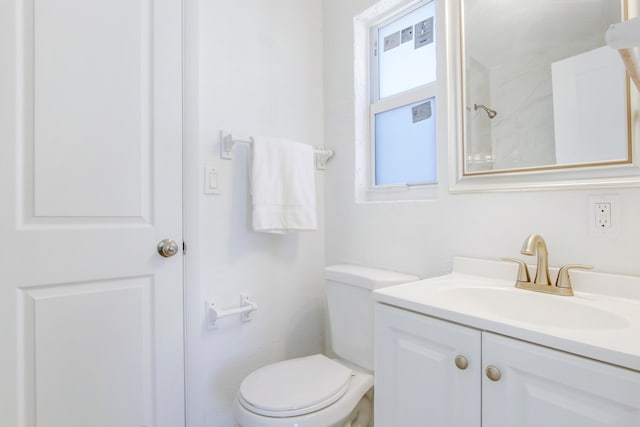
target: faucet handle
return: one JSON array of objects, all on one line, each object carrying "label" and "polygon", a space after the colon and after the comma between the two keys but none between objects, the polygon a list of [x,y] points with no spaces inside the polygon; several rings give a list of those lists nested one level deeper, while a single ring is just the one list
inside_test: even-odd
[{"label": "faucet handle", "polygon": [[529,273],[528,268],[525,262],[519,259],[506,257],[503,257],[502,260],[507,261],[514,262],[519,265],[517,276],[517,282],[531,282]]},{"label": "faucet handle", "polygon": [[559,288],[571,288],[572,286],[569,274],[569,269],[592,269],[592,266],[575,264],[568,265],[562,266],[559,270],[555,286]]}]

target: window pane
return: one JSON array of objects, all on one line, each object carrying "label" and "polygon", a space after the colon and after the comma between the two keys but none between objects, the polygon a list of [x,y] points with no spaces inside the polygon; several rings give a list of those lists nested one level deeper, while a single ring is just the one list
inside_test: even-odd
[{"label": "window pane", "polygon": [[410,184],[436,183],[435,134],[435,97],[430,99],[383,112],[375,115],[375,185]]},{"label": "window pane", "polygon": [[380,99],[436,81],[435,22],[435,6],[433,0],[406,15],[378,29],[378,63],[379,95]]}]

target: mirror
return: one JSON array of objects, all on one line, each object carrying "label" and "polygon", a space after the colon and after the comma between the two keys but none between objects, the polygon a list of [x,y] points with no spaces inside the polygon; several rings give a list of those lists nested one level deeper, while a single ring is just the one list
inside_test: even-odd
[{"label": "mirror", "polygon": [[462,176],[506,174],[631,164],[632,160],[630,85],[618,52],[605,45],[604,34],[610,25],[627,19],[627,1],[609,0],[547,0],[525,1],[497,0],[461,0],[461,18],[461,136]]}]

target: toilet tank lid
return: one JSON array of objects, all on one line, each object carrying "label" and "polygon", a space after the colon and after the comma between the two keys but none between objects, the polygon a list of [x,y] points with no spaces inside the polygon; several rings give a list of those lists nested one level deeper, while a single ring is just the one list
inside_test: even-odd
[{"label": "toilet tank lid", "polygon": [[377,289],[393,285],[419,280],[419,277],[413,275],[387,270],[380,269],[348,264],[338,264],[325,267],[324,274],[325,279],[369,289]]}]

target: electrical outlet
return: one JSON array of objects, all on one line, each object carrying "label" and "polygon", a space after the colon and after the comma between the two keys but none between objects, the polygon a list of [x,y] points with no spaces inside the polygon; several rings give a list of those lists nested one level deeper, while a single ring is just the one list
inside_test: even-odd
[{"label": "electrical outlet", "polygon": [[611,229],[612,226],[611,221],[611,203],[607,202],[601,203],[595,203],[595,217],[596,227],[601,230]]},{"label": "electrical outlet", "polygon": [[588,200],[588,213],[589,231],[592,236],[616,236],[620,231],[620,205],[618,196],[614,195],[599,195],[597,196],[590,196]]}]

